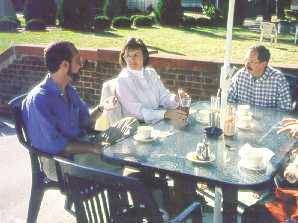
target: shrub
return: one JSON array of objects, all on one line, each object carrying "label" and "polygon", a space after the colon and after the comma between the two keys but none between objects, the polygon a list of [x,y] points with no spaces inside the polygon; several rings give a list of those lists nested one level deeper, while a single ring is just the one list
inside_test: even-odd
[{"label": "shrub", "polygon": [[46,26],[43,20],[39,19],[32,19],[28,21],[26,25],[25,29],[31,31],[38,31],[45,30],[46,28]]},{"label": "shrub", "polygon": [[150,16],[140,16],[142,15],[134,17],[133,21],[133,25],[139,27],[151,27],[154,23],[154,21],[152,17]]},{"label": "shrub", "polygon": [[96,16],[94,19],[94,31],[99,32],[97,31],[102,31],[108,29],[110,27],[111,23],[108,17],[104,16]]},{"label": "shrub", "polygon": [[11,31],[9,32],[13,31],[17,31],[16,30],[18,26],[17,22],[14,20],[8,17],[1,17],[0,20],[0,31],[6,31],[4,32]]},{"label": "shrub", "polygon": [[130,18],[131,23],[133,23],[134,19],[139,16],[144,16],[140,14],[134,14],[136,15],[131,15]]},{"label": "shrub", "polygon": [[183,15],[182,22],[182,26],[187,27],[193,27],[197,25],[197,21],[194,17],[184,16]]},{"label": "shrub", "polygon": [[127,28],[131,26],[131,22],[129,18],[125,16],[120,16],[113,18],[112,22],[112,26],[116,28]]},{"label": "shrub", "polygon": [[155,15],[160,24],[165,25],[175,26],[179,25],[182,19],[182,15],[183,15],[181,4],[181,0],[158,0],[157,6],[155,8]]},{"label": "shrub", "polygon": [[127,11],[126,0],[105,0],[104,5],[104,15],[110,18],[113,18],[121,15],[125,15]]},{"label": "shrub", "polygon": [[26,1],[24,7],[24,16],[27,22],[32,19],[38,19],[43,20],[46,25],[56,25],[56,20],[57,8],[56,4],[54,0],[29,0],[31,1]]},{"label": "shrub", "polygon": [[201,27],[205,27],[213,25],[212,24],[212,22],[210,18],[203,17],[199,17],[198,19],[197,17],[197,25]]},{"label": "shrub", "polygon": [[2,16],[4,17],[0,17],[0,19],[12,20],[13,21],[17,23],[18,27],[22,26],[21,25],[21,24],[20,20],[16,17],[12,16]]},{"label": "shrub", "polygon": [[59,23],[62,27],[67,28],[86,31],[90,30],[92,24],[94,19],[92,13],[92,3],[91,1],[81,0],[62,0],[58,18],[59,19]]}]

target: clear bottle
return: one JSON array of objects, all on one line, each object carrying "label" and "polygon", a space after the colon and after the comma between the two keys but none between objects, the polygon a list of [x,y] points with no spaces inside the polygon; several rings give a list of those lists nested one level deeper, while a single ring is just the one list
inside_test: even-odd
[{"label": "clear bottle", "polygon": [[235,106],[230,104],[228,104],[226,110],[224,120],[224,135],[228,136],[232,136],[235,135],[236,131],[236,128],[235,123],[236,119]]}]

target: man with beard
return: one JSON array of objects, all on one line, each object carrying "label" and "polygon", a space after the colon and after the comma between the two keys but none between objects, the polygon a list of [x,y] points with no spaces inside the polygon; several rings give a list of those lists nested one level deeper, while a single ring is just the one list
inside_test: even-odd
[{"label": "man with beard", "polygon": [[261,45],[256,45],[249,48],[246,54],[245,59],[245,67],[239,70],[232,79],[231,85],[229,89],[228,98],[229,103],[242,104],[249,104],[255,106],[274,108],[282,110],[293,110],[292,102],[289,85],[285,77],[280,71],[275,69],[268,65],[270,58],[270,54],[269,50],[265,47]]},{"label": "man with beard", "polygon": [[[49,154],[70,155],[81,153],[89,153],[100,154],[101,150],[101,139],[93,143],[91,143],[86,140],[80,140],[84,135],[88,129],[93,129],[96,119],[100,116],[102,112],[115,109],[116,103],[116,97],[109,97],[102,106],[98,106],[89,113],[88,107],[79,96],[76,90],[69,84],[78,78],[81,66],[79,53],[75,46],[70,42],[63,41],[54,43],[49,46],[45,49],[45,63],[49,72],[45,79],[31,90],[22,103],[22,117],[32,146],[38,150]],[[137,125],[137,121],[131,117],[124,120],[120,120],[113,128],[113,132],[110,128],[101,136],[111,143],[126,134],[132,134]],[[129,128],[132,132],[128,132]]]}]

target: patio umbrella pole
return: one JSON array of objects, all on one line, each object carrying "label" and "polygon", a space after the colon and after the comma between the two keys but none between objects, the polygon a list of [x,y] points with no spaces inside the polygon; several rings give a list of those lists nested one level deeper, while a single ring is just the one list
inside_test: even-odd
[{"label": "patio umbrella pole", "polygon": [[[220,82],[221,94],[221,127],[223,130],[225,110],[227,103],[228,90],[230,82],[231,76],[227,76],[231,70],[230,62],[231,62],[232,39],[232,35],[233,23],[234,12],[235,0],[229,0],[229,6],[227,23],[227,27],[226,42],[224,58],[224,64],[221,68]],[[215,189],[215,196],[214,213],[213,222],[220,223],[222,222],[221,207],[222,209],[222,192],[221,188],[216,186]]]}]

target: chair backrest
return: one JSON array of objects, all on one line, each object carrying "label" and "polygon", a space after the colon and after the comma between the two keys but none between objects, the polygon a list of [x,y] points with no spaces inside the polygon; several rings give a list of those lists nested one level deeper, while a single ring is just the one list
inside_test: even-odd
[{"label": "chair backrest", "polygon": [[143,183],[134,178],[122,176],[115,173],[87,167],[79,165],[61,158],[55,156],[56,166],[60,171],[57,171],[62,174],[59,175],[60,181],[64,181],[67,195],[74,203],[77,222],[81,223],[96,222],[144,222],[140,219],[146,219],[150,222],[161,222],[162,220],[160,213],[155,202]]},{"label": "chair backrest", "polygon": [[276,43],[277,41],[277,32],[276,25],[274,23],[268,22],[261,22],[260,27],[261,32],[260,41],[262,41],[264,37],[265,38],[270,38],[271,42],[272,42],[274,39]]},{"label": "chair backrest", "polygon": [[293,107],[296,112],[298,109],[298,102],[297,104],[298,96],[298,76],[293,74],[288,73],[284,73],[285,77],[287,80],[289,84],[290,88],[290,92],[292,97],[293,103]]},{"label": "chair backrest", "polygon": [[[107,117],[100,117],[97,121],[96,125],[96,129],[101,130],[107,128],[122,118],[123,118],[123,116],[121,106],[119,102],[118,103],[117,109],[112,112],[107,114]],[[104,100],[112,96],[116,96],[116,84],[117,78],[113,78],[113,79],[107,81],[103,83],[101,94],[100,104],[103,104]]]},{"label": "chair backrest", "polygon": [[275,34],[276,30],[276,27],[274,23],[268,22],[262,22],[260,27],[261,31],[265,34],[264,35],[271,37],[272,34]]},{"label": "chair backrest", "polygon": [[[52,160],[52,156],[48,154],[39,151],[31,145],[30,139],[28,136],[22,117],[21,106],[22,102],[26,96],[26,94],[24,94],[16,97],[9,102],[10,111],[12,116],[14,120],[16,133],[19,141],[28,151],[30,156],[32,172],[32,178],[37,179],[41,179],[47,177],[46,173],[44,172],[41,157],[45,158],[45,160]],[[51,187],[58,187],[58,183],[54,181],[47,179],[47,183],[45,183],[46,187],[50,188]]]},{"label": "chair backrest", "polygon": [[25,94],[23,94],[12,99],[8,104],[9,105],[11,114],[15,124],[15,128],[17,136],[19,141],[23,146],[29,150],[29,152],[33,152],[35,154],[41,155],[47,157],[51,157],[50,155],[39,151],[31,146],[30,138],[28,136],[22,117],[21,106],[22,102],[27,95]]}]

